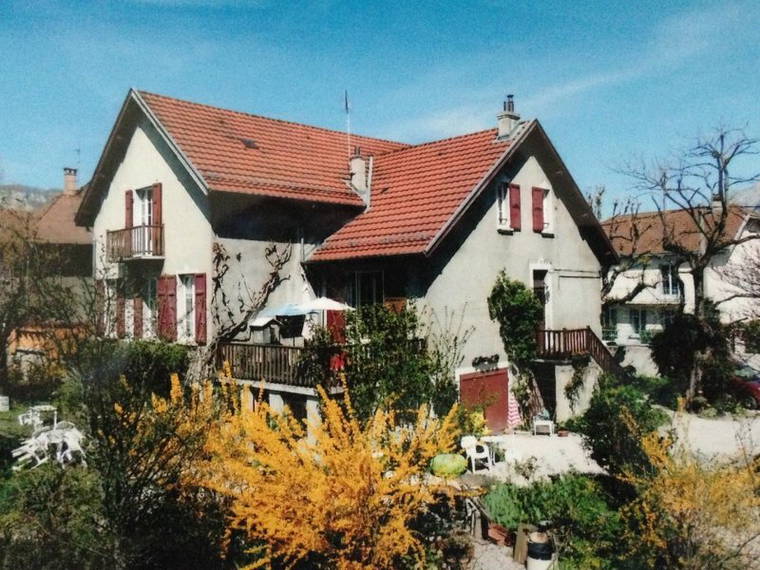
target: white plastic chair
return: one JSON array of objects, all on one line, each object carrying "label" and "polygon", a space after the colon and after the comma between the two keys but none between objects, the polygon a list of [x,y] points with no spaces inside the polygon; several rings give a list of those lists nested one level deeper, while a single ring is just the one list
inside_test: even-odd
[{"label": "white plastic chair", "polygon": [[478,442],[477,438],[473,436],[463,436],[460,443],[470,463],[471,470],[474,474],[476,470],[476,462],[481,461],[485,462],[487,469],[490,471],[493,466],[493,462],[490,450],[487,444]]}]

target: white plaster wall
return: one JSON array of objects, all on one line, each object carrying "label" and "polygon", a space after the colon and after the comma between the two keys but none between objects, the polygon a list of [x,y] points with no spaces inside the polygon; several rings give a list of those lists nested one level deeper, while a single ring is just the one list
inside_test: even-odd
[{"label": "white plaster wall", "polygon": [[[661,265],[669,263],[667,259],[653,259],[645,266],[631,268],[617,277],[609,296],[613,298],[621,298],[633,290],[642,279],[650,287],[640,292],[631,302],[638,305],[654,305],[658,304],[671,305],[677,305],[680,297],[673,295],[665,295],[662,284],[661,271]],[[693,310],[694,290],[689,268],[682,264],[679,268],[679,276],[684,286],[684,295],[687,311]]]},{"label": "white plaster wall", "polygon": [[[164,227],[164,245],[165,257],[159,273],[167,275],[203,273],[207,274],[207,296],[210,296],[211,286],[212,261],[211,246],[213,233],[208,218],[208,202],[205,194],[182,173],[179,164],[160,138],[156,130],[146,119],[140,120],[131,137],[124,157],[114,174],[93,226],[93,234],[95,242],[95,276],[118,277],[118,264],[108,264],[105,259],[105,247],[106,231],[125,228],[125,192],[158,183],[162,183],[162,219]],[[207,312],[208,338],[213,335],[213,325]],[[145,261],[133,261],[128,263],[139,264]]]},{"label": "white plaster wall", "polygon": [[[487,298],[500,270],[504,268],[510,277],[532,286],[532,269],[548,268],[550,307],[546,325],[550,328],[581,328],[590,326],[600,335],[600,265],[588,244],[582,240],[578,228],[553,188],[535,157],[531,157],[511,180],[521,188],[521,230],[510,235],[497,232],[497,205],[495,199],[495,185],[485,190],[493,199],[487,212],[427,289],[423,302],[439,315],[453,311],[457,317],[464,314],[463,327],[474,327],[474,332],[464,350],[463,366],[467,367],[475,356],[499,354],[501,362],[506,360],[497,324],[489,319],[487,304]],[[531,190],[533,186],[549,189],[553,197],[554,237],[546,237],[532,231]]]},{"label": "white plaster wall", "polygon": [[575,371],[572,365],[568,364],[556,365],[555,370],[556,394],[556,407],[555,416],[558,423],[581,415],[588,409],[595,388],[602,371],[598,364],[591,358],[583,373],[583,384],[576,394],[576,400],[571,402],[566,393],[565,388],[572,381]]},{"label": "white plaster wall", "polygon": [[[726,280],[726,272],[730,275],[738,271],[751,271],[755,269],[753,262],[748,260],[760,259],[760,240],[753,240],[738,245],[732,248],[724,254],[715,257],[712,264],[705,272],[705,291],[707,296],[717,302],[738,294],[746,294],[746,290],[735,286]],[[760,318],[760,300],[751,298],[737,297],[719,304],[721,319],[724,323]],[[741,237],[748,235],[746,230]]]},{"label": "white plaster wall", "polygon": [[[255,295],[268,279],[272,268],[266,260],[264,251],[275,242],[256,240],[221,238],[217,237],[216,241],[223,245],[230,257],[230,269],[223,284],[224,288],[231,300],[230,308],[236,311],[239,287],[244,282],[248,289]],[[278,250],[283,251],[290,245],[291,251],[290,259],[280,273],[284,280],[270,295],[266,307],[275,307],[290,303],[301,303],[315,297],[312,287],[306,278],[301,264],[302,254],[300,244],[277,243]],[[309,243],[306,247],[310,249],[314,245]],[[239,253],[240,261],[236,261]]]}]

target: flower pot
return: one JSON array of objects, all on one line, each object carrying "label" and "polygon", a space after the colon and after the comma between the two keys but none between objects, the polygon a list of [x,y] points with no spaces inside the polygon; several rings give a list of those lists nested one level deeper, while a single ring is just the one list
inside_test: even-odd
[{"label": "flower pot", "polygon": [[488,527],[488,538],[494,542],[498,545],[503,546],[507,546],[508,536],[512,544],[512,538],[510,531],[504,527],[498,524],[493,522],[489,522]]},{"label": "flower pot", "polygon": [[561,429],[557,431],[557,435],[560,437],[568,437],[569,433],[569,431],[564,429]]}]

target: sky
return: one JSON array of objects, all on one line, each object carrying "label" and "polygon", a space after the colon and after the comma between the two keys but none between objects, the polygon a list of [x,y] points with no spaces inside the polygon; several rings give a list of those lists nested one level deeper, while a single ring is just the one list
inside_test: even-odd
[{"label": "sky", "polygon": [[[252,113],[344,130],[343,90],[349,90],[352,132],[415,143],[493,127],[505,95],[514,92],[517,111],[525,118],[539,118],[582,191],[604,185],[613,198],[629,193],[632,183],[619,170],[628,162],[668,156],[718,126],[739,127],[760,138],[760,2],[627,1],[623,2],[467,0],[433,2],[224,0],[0,1],[0,182],[60,188],[63,166],[79,167],[82,184],[90,177],[129,87]],[[760,170],[760,158],[745,167]]]}]

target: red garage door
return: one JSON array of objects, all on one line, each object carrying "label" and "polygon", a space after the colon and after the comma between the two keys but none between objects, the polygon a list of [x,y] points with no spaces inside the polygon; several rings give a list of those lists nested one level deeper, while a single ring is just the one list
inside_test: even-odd
[{"label": "red garage door", "polygon": [[508,394],[508,373],[506,368],[492,371],[460,375],[460,398],[463,405],[470,407],[488,405],[485,409],[485,418],[489,429],[493,432],[500,432],[505,430],[507,426]]}]

